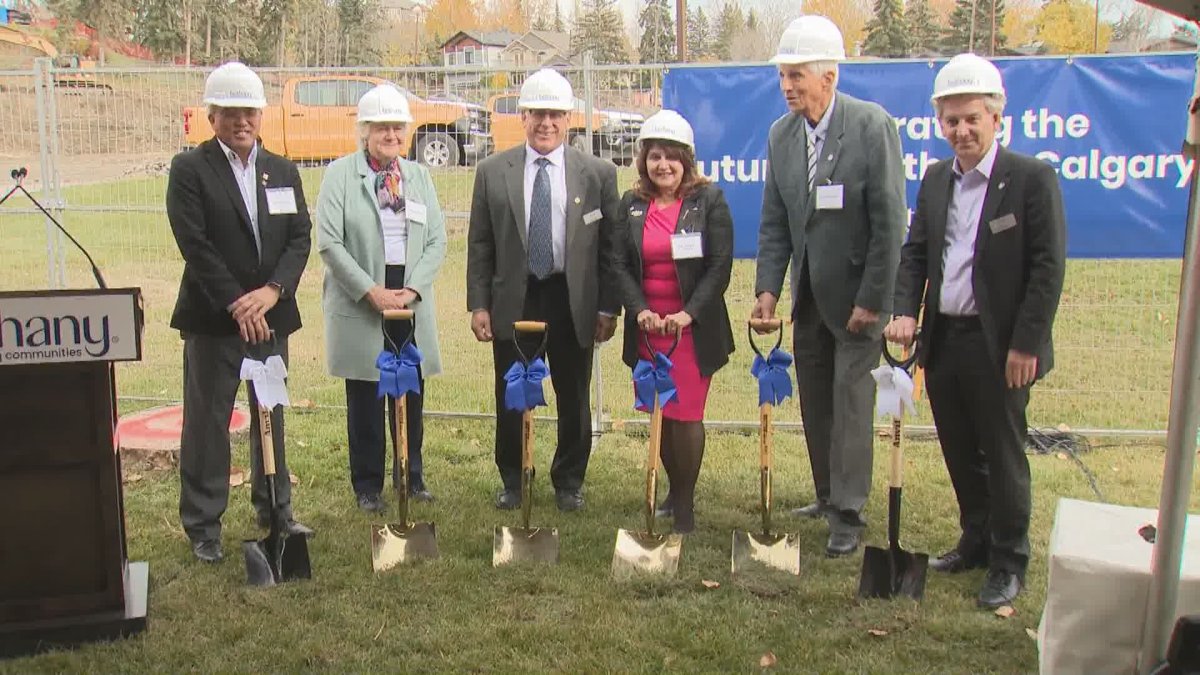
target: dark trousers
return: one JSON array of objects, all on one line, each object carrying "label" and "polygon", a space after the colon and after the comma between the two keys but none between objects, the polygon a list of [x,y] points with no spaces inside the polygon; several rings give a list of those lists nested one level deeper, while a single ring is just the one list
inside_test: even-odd
[{"label": "dark trousers", "polygon": [[842,332],[832,332],[818,312],[808,281],[806,270],[802,270],[799,299],[793,314],[793,333],[798,392],[806,441],[817,500],[827,506],[826,516],[831,530],[861,530],[865,525],[861,512],[869,496],[873,465],[873,423],[875,384],[869,372],[878,365],[881,349],[877,333],[847,336]]},{"label": "dark trousers", "polygon": [[[348,444],[351,481],[355,494],[379,494],[383,489],[387,454],[391,452],[384,429],[385,409],[392,439],[396,439],[395,400],[387,396],[387,405],[378,396],[378,382],[347,379],[345,383],[346,392]],[[404,397],[408,432],[409,480],[410,489],[424,488],[422,455],[423,437],[423,393],[409,393]],[[385,341],[385,349],[400,348],[413,328],[412,321],[388,321],[383,325],[392,343]],[[404,266],[388,265],[385,274],[385,288],[398,289],[404,286]],[[396,463],[392,473],[394,483],[398,483],[399,467]],[[421,392],[425,383],[421,377]]]},{"label": "dark trousers", "polygon": [[[530,278],[527,288],[523,316],[525,320],[545,321],[548,325],[547,360],[558,409],[557,446],[551,468],[551,480],[556,490],[577,490],[582,487],[591,451],[590,383],[592,368],[592,348],[581,346],[574,329],[565,275],[558,274],[541,281]],[[507,410],[504,404],[505,381],[504,374],[519,357],[513,340],[495,340],[493,346],[495,375],[496,425],[495,458],[505,489],[520,489],[521,477],[521,413]],[[531,335],[521,338],[521,349],[531,357],[541,336]]]},{"label": "dark trousers", "polygon": [[1029,388],[1008,389],[1000,366],[991,360],[978,319],[958,319],[939,314],[936,321],[926,369],[927,388],[942,451],[959,504],[962,534],[957,548],[966,555],[988,554],[991,570],[1013,573],[1023,578],[1029,559],[1028,533],[1031,509],[1030,471],[1025,449],[1027,432],[1026,409],[1029,398]]},{"label": "dark trousers", "polygon": [[[229,423],[239,386],[241,362],[247,353],[239,336],[216,336],[185,334],[183,356],[184,401],[180,457],[180,519],[188,537],[194,541],[219,539],[221,534],[221,518],[227,507],[229,492],[230,450]],[[270,500],[263,471],[262,449],[257,401],[252,387],[247,387],[251,422],[249,436],[252,489],[251,501],[260,517],[270,513]],[[281,517],[291,519],[289,470],[286,462],[283,406],[277,406],[272,413],[272,437],[276,468],[275,494]],[[269,354],[278,354],[287,362],[287,340],[284,336],[272,344],[250,348],[253,359],[264,360]]]}]

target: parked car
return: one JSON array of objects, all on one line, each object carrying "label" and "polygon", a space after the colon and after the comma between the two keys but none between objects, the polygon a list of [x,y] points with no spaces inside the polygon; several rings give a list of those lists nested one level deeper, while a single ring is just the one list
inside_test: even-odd
[{"label": "parked car", "polygon": [[[290,78],[284,82],[281,103],[268,105],[264,110],[260,136],[266,148],[294,160],[330,160],[352,152],[358,146],[354,127],[358,99],[367,91],[386,80],[374,77],[354,75],[328,75]],[[401,88],[408,97],[414,122],[410,124],[409,158],[431,167],[445,167],[473,163],[491,152],[490,114],[481,106],[464,103],[427,101]],[[212,136],[205,107],[190,107],[183,110],[185,146],[194,146]]]},{"label": "parked car", "polygon": [[[636,141],[645,117],[637,113],[594,109],[591,119],[593,133],[591,147],[588,146],[586,133],[588,124],[585,101],[576,97],[576,109],[570,115],[568,123],[568,143],[579,150],[610,160],[619,165],[629,165],[634,158]],[[525,135],[517,106],[518,93],[496,94],[488,99],[487,109],[490,114],[494,151],[501,151],[525,143]]]}]

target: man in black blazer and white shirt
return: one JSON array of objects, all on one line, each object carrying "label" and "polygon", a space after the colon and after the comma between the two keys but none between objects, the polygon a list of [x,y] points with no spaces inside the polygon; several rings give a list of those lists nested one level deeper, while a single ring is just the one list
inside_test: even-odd
[{"label": "man in black blazer and white shirt", "polygon": [[[268,151],[258,143],[258,131],[266,101],[261,79],[243,64],[232,62],[215,69],[206,82],[204,102],[216,137],[172,159],[166,197],[168,217],[185,265],[171,326],[180,331],[184,341],[184,410],[180,457],[180,517],[197,559],[215,563],[222,559],[220,519],[228,504],[230,451],[228,424],[240,382],[240,365],[248,345],[259,345],[287,361],[287,336],[302,326],[294,296],[309,255],[311,226],[298,170],[292,162]],[[291,534],[311,535],[313,531],[291,518],[290,485],[284,452],[283,414],[281,405],[271,413],[276,467],[282,479],[275,482],[278,506]],[[252,499],[261,528],[270,524],[270,501],[263,472],[257,414],[251,416]],[[250,392],[252,410],[258,403]]]},{"label": "man in black blazer and white shirt", "polygon": [[895,299],[895,316],[884,331],[889,340],[908,345],[915,339],[918,312],[925,305],[919,350],[939,439],[959,504],[962,533],[955,548],[930,564],[936,571],[957,572],[972,568],[989,569],[977,601],[988,609],[1010,604],[1022,589],[1029,558],[1028,532],[1031,508],[1030,470],[1025,453],[1026,411],[1031,385],[1053,367],[1051,331],[1062,288],[1065,268],[1065,220],[1058,178],[1050,164],[1007,150],[995,142],[1005,101],[1002,78],[994,64],[968,53],[954,57],[936,76],[933,99],[943,134],[954,151],[954,159],[933,164],[923,178],[907,242],[902,249]]}]

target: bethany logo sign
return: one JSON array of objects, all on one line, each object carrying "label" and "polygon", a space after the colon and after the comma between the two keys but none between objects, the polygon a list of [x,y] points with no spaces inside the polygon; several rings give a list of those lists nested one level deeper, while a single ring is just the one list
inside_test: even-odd
[{"label": "bethany logo sign", "polygon": [[136,360],[140,358],[140,311],[138,307],[138,290],[127,289],[108,291],[56,291],[0,294],[0,365],[9,365],[85,361],[111,361]]}]

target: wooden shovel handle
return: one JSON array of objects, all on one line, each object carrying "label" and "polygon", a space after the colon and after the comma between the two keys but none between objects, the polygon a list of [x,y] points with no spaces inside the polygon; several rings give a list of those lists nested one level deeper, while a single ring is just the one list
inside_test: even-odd
[{"label": "wooden shovel handle", "polygon": [[903,454],[901,446],[901,419],[895,416],[892,421],[892,443],[890,461],[889,486],[893,488],[901,488],[903,484]]},{"label": "wooden shovel handle", "polygon": [[661,443],[663,414],[659,394],[655,391],[654,406],[652,412],[650,424],[650,437],[648,445],[648,450],[645,504],[646,509],[647,533],[652,535],[654,528],[655,504],[657,497],[657,472]]},{"label": "wooden shovel handle", "polygon": [[411,320],[414,315],[414,310],[408,309],[387,309],[382,311],[383,320]]},{"label": "wooden shovel handle", "polygon": [[546,331],[547,326],[546,322],[521,320],[514,322],[513,327],[515,332],[522,333],[542,333]]},{"label": "wooden shovel handle", "polygon": [[781,328],[783,324],[783,320],[778,318],[766,319],[760,319],[757,318],[749,320],[749,327],[756,331],[773,332]]},{"label": "wooden shovel handle", "polygon": [[275,475],[276,470],[271,411],[259,403],[258,408],[261,449],[264,475],[269,476]]}]

